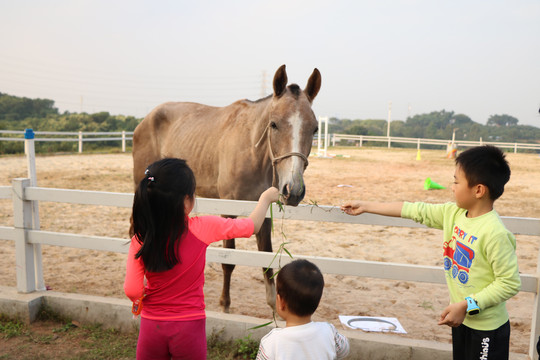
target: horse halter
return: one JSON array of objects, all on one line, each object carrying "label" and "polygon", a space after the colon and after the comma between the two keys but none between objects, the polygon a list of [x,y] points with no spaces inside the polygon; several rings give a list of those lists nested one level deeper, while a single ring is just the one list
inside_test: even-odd
[{"label": "horse halter", "polygon": [[269,129],[271,125],[270,121],[265,128],[259,140],[255,145],[255,147],[258,147],[266,134],[268,147],[269,148],[270,158],[272,162],[273,174],[272,186],[276,185],[277,174],[276,165],[279,161],[289,157],[296,156],[300,157],[304,162],[304,171],[308,164],[308,159],[303,153],[297,152],[291,152],[275,157],[271,144],[270,133]]}]

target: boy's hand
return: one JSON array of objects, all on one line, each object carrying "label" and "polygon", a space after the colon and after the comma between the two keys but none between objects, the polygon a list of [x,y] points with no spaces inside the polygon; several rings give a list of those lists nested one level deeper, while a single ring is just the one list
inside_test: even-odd
[{"label": "boy's hand", "polygon": [[464,299],[463,301],[456,303],[451,304],[445,308],[441,314],[440,321],[439,319],[438,325],[447,325],[451,327],[456,327],[462,324],[466,316],[467,310],[467,303]]},{"label": "boy's hand", "polygon": [[355,202],[348,202],[341,206],[341,210],[347,214],[350,215],[359,215],[365,212],[366,211],[364,207],[362,202],[357,201]]},{"label": "boy's hand", "polygon": [[262,193],[260,198],[263,199],[269,203],[275,202],[279,200],[279,195],[280,197],[279,191],[278,189],[274,187],[270,187]]}]

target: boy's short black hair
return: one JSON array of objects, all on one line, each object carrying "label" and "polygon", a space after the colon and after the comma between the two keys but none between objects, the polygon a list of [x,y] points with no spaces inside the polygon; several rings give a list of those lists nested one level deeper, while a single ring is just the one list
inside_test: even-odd
[{"label": "boy's short black hair", "polygon": [[279,272],[276,279],[276,291],[285,302],[290,312],[298,316],[305,316],[313,314],[317,308],[321,298],[324,286],[324,278],[318,267],[314,264],[306,260],[300,259],[292,262],[284,266]]},{"label": "boy's short black hair", "polygon": [[505,158],[505,154],[497,147],[489,145],[485,145],[471,148],[459,154],[456,160],[456,165],[459,165],[463,171],[469,186],[470,187],[480,184],[485,185],[489,191],[490,200],[496,200],[503,194],[505,184],[509,181],[511,172],[508,163]]}]

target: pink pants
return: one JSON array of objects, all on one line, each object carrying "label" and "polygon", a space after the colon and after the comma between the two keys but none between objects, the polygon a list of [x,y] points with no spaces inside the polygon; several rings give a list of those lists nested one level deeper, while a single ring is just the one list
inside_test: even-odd
[{"label": "pink pants", "polygon": [[160,321],[141,318],[140,328],[137,346],[136,355],[137,360],[179,359],[202,360],[206,359],[207,348],[205,327],[206,319],[202,319],[189,321]]}]

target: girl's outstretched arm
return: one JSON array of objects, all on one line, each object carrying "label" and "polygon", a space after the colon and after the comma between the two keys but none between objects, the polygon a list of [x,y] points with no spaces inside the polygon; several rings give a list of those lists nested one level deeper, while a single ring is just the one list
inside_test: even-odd
[{"label": "girl's outstretched arm", "polygon": [[263,223],[268,208],[271,203],[278,201],[279,197],[279,190],[274,187],[270,187],[262,193],[259,199],[258,203],[255,208],[249,216],[252,220],[254,224],[254,234],[258,233]]},{"label": "girl's outstretched arm", "polygon": [[363,213],[371,213],[381,215],[397,217],[401,217],[401,213],[403,205],[403,202],[389,202],[387,203],[383,202],[361,201],[352,201],[345,204],[341,206],[341,210],[350,215],[359,215]]}]

